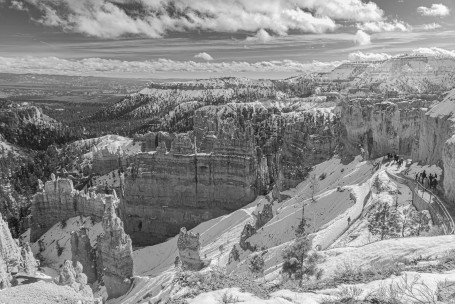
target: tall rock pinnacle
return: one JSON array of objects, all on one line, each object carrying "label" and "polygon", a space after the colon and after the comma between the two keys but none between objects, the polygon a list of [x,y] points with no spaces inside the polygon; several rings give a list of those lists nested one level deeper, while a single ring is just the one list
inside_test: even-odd
[{"label": "tall rock pinnacle", "polygon": [[132,243],[130,238],[124,231],[123,223],[116,213],[116,208],[119,200],[115,196],[106,196],[105,209],[102,224],[105,233],[98,238],[98,253],[101,259],[103,270],[103,280],[105,284],[109,298],[116,298],[125,294],[129,289],[132,283],[133,270]]}]

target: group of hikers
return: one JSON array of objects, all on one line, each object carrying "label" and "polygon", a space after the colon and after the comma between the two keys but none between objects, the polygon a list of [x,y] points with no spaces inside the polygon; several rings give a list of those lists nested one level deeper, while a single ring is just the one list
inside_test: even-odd
[{"label": "group of hikers", "polygon": [[399,157],[397,154],[387,153],[387,159],[390,163],[390,161],[395,162],[399,165],[398,166],[404,165],[403,164],[404,160],[403,157]]},{"label": "group of hikers", "polygon": [[420,182],[424,187],[428,188],[429,187],[431,189],[436,190],[438,184],[437,175],[436,173],[432,174],[431,173],[427,176],[425,169],[423,172],[419,173],[416,174],[416,181]]}]

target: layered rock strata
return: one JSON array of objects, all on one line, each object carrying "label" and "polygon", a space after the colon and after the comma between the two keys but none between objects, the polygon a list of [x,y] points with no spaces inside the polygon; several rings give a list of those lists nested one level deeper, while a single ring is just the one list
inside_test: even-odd
[{"label": "layered rock strata", "polygon": [[72,260],[74,265],[80,263],[82,266],[88,282],[90,284],[94,283],[97,279],[96,254],[96,249],[91,246],[90,240],[88,234],[88,228],[83,227],[78,231],[73,231],[71,234],[71,244]]},{"label": "layered rock strata", "polygon": [[191,232],[187,232],[186,228],[181,228],[177,242],[177,246],[179,250],[179,254],[180,260],[182,264],[182,268],[185,270],[199,271],[203,266],[203,262],[200,256],[200,247],[199,234],[194,234]]},{"label": "layered rock strata", "polygon": [[106,199],[106,206],[102,222],[104,233],[98,237],[97,250],[102,264],[103,272],[103,281],[106,287],[108,298],[116,298],[125,294],[129,289],[132,283],[133,271],[132,244],[130,237],[124,232],[123,223],[116,213],[117,201],[112,197],[108,196]]},{"label": "layered rock strata", "polygon": [[141,246],[152,245],[163,241],[179,233],[180,227],[184,226],[190,229],[202,222],[236,210],[251,202],[259,195],[264,195],[273,190],[277,198],[281,189],[295,186],[306,177],[311,167],[333,156],[339,141],[339,120],[331,113],[314,112],[285,114],[276,109],[269,109],[261,104],[230,104],[226,106],[208,106],[196,110],[194,117],[194,131],[182,134],[175,134],[169,146],[166,140],[157,140],[156,151],[140,153],[131,158],[131,165],[125,181],[120,215],[124,222],[126,231],[131,237],[134,243]]},{"label": "layered rock strata", "polygon": [[103,215],[105,201],[107,196],[104,194],[97,194],[93,192],[86,193],[74,189],[72,181],[68,179],[57,179],[53,176],[52,180],[45,183],[44,189],[34,195],[31,211],[31,234],[30,238],[31,242],[35,242],[47,231],[55,224],[60,221],[65,221],[70,218],[78,216],[92,216],[96,221],[100,221]]}]

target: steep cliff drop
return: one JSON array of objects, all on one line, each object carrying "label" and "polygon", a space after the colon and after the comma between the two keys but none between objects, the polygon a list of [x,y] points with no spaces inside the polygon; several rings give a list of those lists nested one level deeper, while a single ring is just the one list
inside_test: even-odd
[{"label": "steep cliff drop", "polygon": [[107,290],[108,298],[117,298],[127,293],[132,283],[133,270],[132,243],[130,237],[124,232],[123,223],[116,213],[118,202],[115,195],[106,197],[106,201],[105,210],[102,222],[104,234],[98,237],[98,246],[97,250],[101,260],[103,271],[103,280]]}]

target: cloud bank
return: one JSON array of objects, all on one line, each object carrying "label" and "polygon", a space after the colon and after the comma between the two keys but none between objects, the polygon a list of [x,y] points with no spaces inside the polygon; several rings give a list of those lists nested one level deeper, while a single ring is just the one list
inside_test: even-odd
[{"label": "cloud bank", "polygon": [[210,74],[215,73],[219,74],[226,73],[236,74],[244,72],[257,73],[273,72],[294,73],[308,73],[329,71],[342,63],[338,61],[332,62],[320,62],[316,61],[309,63],[304,63],[290,60],[270,61],[263,61],[254,63],[233,61],[216,63],[208,62],[182,61],[177,61],[166,59],[161,59],[153,61],[125,61],[96,58],[90,58],[78,60],[71,60],[54,57],[30,57],[0,57],[0,72],[9,73],[27,73],[38,74],[96,76],[111,75],[124,75],[125,77],[137,74],[150,74],[151,77],[156,73],[189,72]]},{"label": "cloud bank", "polygon": [[417,8],[417,12],[421,15],[424,16],[441,17],[445,17],[450,15],[450,9],[446,6],[442,4],[432,4],[431,7],[426,7],[422,6]]},{"label": "cloud bank", "polygon": [[66,31],[81,33],[92,36],[107,38],[115,38],[127,35],[137,35],[155,38],[164,36],[169,32],[182,32],[198,30],[220,32],[233,32],[242,31],[257,32],[263,30],[279,35],[285,35],[294,30],[310,33],[323,33],[333,31],[338,27],[337,21],[344,20],[363,23],[374,22],[385,22],[384,13],[373,1],[367,2],[360,0],[326,0],[322,1],[308,0],[264,0],[260,1],[244,0],[79,0],[14,0],[14,8],[29,11],[33,20],[47,26],[59,27]]}]

